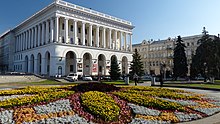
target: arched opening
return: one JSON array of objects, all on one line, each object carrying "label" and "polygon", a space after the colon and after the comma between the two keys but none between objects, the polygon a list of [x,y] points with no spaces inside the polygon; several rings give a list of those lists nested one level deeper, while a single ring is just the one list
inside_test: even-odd
[{"label": "arched opening", "polygon": [[116,56],[114,54],[111,58],[111,62],[114,58],[118,61]]},{"label": "arched opening", "polygon": [[25,56],[25,67],[24,65],[25,69],[26,74],[28,71],[28,56]]},{"label": "arched opening", "polygon": [[106,59],[104,55],[102,54],[101,53],[98,57],[98,75],[106,75]]},{"label": "arched opening", "polygon": [[128,61],[127,57],[124,56],[122,59],[122,64],[121,62],[122,66],[122,74],[128,74]]},{"label": "arched opening", "polygon": [[40,53],[38,53],[37,58],[37,74],[41,74],[41,67],[42,61],[42,57]]},{"label": "arched opening", "polygon": [[30,64],[32,65],[30,65],[31,73],[34,73],[34,55],[32,53],[30,60]]},{"label": "arched opening", "polygon": [[46,68],[45,66],[46,71],[46,75],[48,75],[49,77],[50,73],[50,53],[47,51],[45,55],[45,64]]},{"label": "arched opening", "polygon": [[83,74],[86,75],[91,75],[91,72],[92,68],[91,70],[92,65],[91,67],[92,63],[92,58],[91,54],[87,53],[85,53],[83,57]]},{"label": "arched opening", "polygon": [[66,69],[64,70],[66,70],[65,74],[68,75],[70,73],[76,73],[77,71],[77,67],[76,54],[74,52],[70,51],[68,53],[67,51],[66,58]]}]

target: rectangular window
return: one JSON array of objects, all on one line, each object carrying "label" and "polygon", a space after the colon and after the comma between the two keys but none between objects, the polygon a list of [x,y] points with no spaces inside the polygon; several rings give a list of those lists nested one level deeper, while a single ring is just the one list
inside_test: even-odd
[{"label": "rectangular window", "polygon": [[71,31],[73,32],[73,25],[71,25],[70,30]]},{"label": "rectangular window", "polygon": [[187,47],[188,46],[191,44],[187,43]]},{"label": "rectangular window", "polygon": [[63,31],[65,26],[63,22],[62,24],[62,29]]},{"label": "rectangular window", "polygon": [[78,33],[81,33],[81,28],[78,28]]},{"label": "rectangular window", "polygon": [[85,29],[85,34],[87,34],[87,29]]},{"label": "rectangular window", "polygon": [[73,65],[70,65],[70,72],[73,72]]}]

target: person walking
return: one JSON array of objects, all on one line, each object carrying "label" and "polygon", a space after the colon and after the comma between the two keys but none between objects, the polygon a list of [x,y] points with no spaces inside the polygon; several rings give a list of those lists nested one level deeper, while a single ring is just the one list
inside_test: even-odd
[{"label": "person walking", "polygon": [[138,80],[138,75],[135,73],[133,77],[133,78],[135,82],[135,86],[137,86]]}]

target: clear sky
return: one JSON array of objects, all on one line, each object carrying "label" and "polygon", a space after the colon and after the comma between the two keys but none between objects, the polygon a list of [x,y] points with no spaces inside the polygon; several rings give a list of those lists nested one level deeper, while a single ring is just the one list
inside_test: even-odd
[{"label": "clear sky", "polygon": [[[209,32],[209,34],[217,35],[220,31],[220,0],[66,0],[66,1],[89,8],[114,16],[127,20],[132,22],[135,27],[133,31],[133,44],[140,43],[145,39],[147,40],[152,39],[156,40],[161,39],[165,39],[169,37],[175,37],[179,35],[184,36],[188,36],[192,35],[201,34],[204,25]],[[1,0],[0,9],[0,34],[7,30],[7,29],[11,29],[38,11],[52,2],[54,0]]]}]

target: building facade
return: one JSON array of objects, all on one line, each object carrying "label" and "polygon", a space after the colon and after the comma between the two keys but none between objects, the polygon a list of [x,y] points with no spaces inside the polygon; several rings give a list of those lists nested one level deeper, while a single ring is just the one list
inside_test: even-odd
[{"label": "building facade", "polygon": [[65,76],[72,72],[81,75],[109,75],[110,64],[112,57],[116,57],[120,66],[122,73],[128,73],[130,63],[132,60],[132,30],[134,27],[131,22],[126,21],[112,16],[89,9],[70,3],[60,0],[55,0],[55,1],[32,16],[13,29],[12,31],[14,40],[13,64],[8,64],[13,66],[13,71],[33,73],[38,74],[51,76],[60,75]]},{"label": "building facade", "polygon": [[[133,50],[137,49],[140,54],[142,58],[142,61],[144,65],[144,70],[146,74],[157,75],[161,74],[160,73],[161,67],[163,65],[165,65],[164,69],[165,75],[164,73],[164,77],[170,77],[173,73],[173,54],[175,46],[175,41],[176,43],[177,38],[167,38],[169,39],[154,41],[148,41],[144,40],[142,43],[133,45]],[[197,47],[201,44],[200,43],[198,40],[204,35],[200,34],[202,35],[196,35],[184,37],[182,37],[183,43],[184,43],[186,47],[185,50],[187,59],[188,67],[188,76],[190,73],[190,65],[192,62],[192,56],[195,55]],[[212,38],[215,38],[213,37],[215,36],[211,35]]]}]

